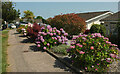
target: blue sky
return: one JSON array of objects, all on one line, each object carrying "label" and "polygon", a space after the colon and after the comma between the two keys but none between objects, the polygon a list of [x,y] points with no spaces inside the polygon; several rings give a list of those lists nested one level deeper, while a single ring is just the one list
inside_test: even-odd
[{"label": "blue sky", "polygon": [[53,16],[58,15],[62,13],[65,14],[70,13],[74,13],[89,12],[104,11],[108,11],[117,12],[118,10],[118,2],[16,2],[15,10],[16,9],[20,9],[21,14],[21,18],[24,14],[23,12],[26,10],[29,10],[33,12],[35,16],[39,16],[39,15],[46,19],[50,17],[55,17]]},{"label": "blue sky", "polygon": [[[11,0],[9,1],[18,2],[119,2],[120,0]],[[4,1],[5,0],[3,0],[3,1]]]}]

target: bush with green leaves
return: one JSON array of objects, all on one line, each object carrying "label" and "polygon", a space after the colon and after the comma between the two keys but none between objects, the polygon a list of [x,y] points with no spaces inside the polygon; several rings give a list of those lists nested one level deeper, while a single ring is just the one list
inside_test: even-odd
[{"label": "bush with green leaves", "polygon": [[96,33],[88,35],[82,34],[81,33],[78,37],[74,37],[70,47],[72,49],[68,49],[67,51],[71,57],[73,64],[74,65],[80,68],[81,69],[85,69],[86,71],[93,72],[106,72],[110,64],[112,64],[114,60],[119,60],[120,58],[118,55],[119,53],[119,48],[118,50],[117,45],[113,44],[112,45],[110,41],[109,43],[109,39],[103,36],[99,33]]},{"label": "bush with green leaves", "polygon": [[44,50],[52,48],[54,46],[56,46],[62,44],[67,44],[68,38],[67,40],[68,33],[65,32],[62,28],[59,30],[55,27],[53,28],[49,25],[45,26],[47,27],[42,27],[39,33],[38,34],[37,39],[36,37],[36,42],[37,46],[41,49],[45,49]]},{"label": "bush with green leaves", "polygon": [[94,23],[90,29],[90,33],[100,33],[105,36],[106,32],[106,29],[104,25],[95,24]]}]

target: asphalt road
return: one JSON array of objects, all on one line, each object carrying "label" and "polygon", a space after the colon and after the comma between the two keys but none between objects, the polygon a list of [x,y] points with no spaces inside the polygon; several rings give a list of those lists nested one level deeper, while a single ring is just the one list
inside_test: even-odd
[{"label": "asphalt road", "polygon": [[14,30],[10,30],[9,32],[8,45],[9,43],[7,54],[8,52],[8,61],[9,65],[7,69],[8,72],[69,72],[70,70],[70,69],[56,59],[54,58],[46,52],[40,51],[35,52],[32,50],[36,50],[38,49],[35,45],[34,43],[27,43],[27,38],[23,37],[19,34],[17,33],[15,29]]}]

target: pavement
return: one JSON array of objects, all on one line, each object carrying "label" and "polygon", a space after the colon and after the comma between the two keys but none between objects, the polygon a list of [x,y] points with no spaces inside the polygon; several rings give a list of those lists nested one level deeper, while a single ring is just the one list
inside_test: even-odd
[{"label": "pavement", "polygon": [[21,36],[21,34],[18,34],[15,29],[11,30],[9,32],[8,44],[9,44],[7,52],[8,56],[8,60],[7,60],[9,65],[7,69],[8,72],[71,72],[71,70],[58,60],[53,57],[46,52],[42,51],[38,51],[36,52],[33,50],[38,50],[38,48],[36,47],[34,43],[31,43],[27,42],[30,41],[25,37]]}]

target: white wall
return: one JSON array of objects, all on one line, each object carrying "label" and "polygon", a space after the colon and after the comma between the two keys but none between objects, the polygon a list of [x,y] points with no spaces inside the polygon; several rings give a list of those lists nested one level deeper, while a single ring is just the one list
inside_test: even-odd
[{"label": "white wall", "polygon": [[87,23],[87,28],[85,29],[90,29],[93,24],[100,24],[102,23],[98,20],[90,22]]},{"label": "white wall", "polygon": [[105,18],[113,14],[112,12],[107,12],[107,13],[97,16],[88,20],[86,20],[87,25],[86,26],[87,28],[85,29],[90,29],[93,24],[101,24],[102,22],[100,20]]}]

